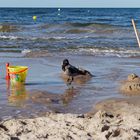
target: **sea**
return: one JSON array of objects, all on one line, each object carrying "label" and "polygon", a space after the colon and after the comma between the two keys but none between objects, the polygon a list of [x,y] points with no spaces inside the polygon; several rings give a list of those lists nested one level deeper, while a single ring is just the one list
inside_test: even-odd
[{"label": "sea", "polygon": [[[90,111],[96,103],[109,98],[125,98],[129,97],[119,92],[120,81],[126,79],[128,74],[133,73],[139,74],[140,69],[140,65],[139,61],[140,57],[140,49],[137,42],[131,20],[134,19],[138,32],[140,29],[140,8],[0,8],[0,63],[1,67],[0,82],[0,118],[5,119],[13,117],[34,116],[50,111],[66,113],[84,113]],[[68,58],[73,65],[82,67],[90,71],[95,77],[87,81],[74,83],[72,88],[68,87],[64,80],[61,77],[61,65],[64,58]],[[25,65],[29,67],[26,83],[21,89],[19,89],[7,86],[7,82],[5,79],[6,72],[5,65],[8,61],[12,65]]]},{"label": "sea", "polygon": [[[139,56],[139,51],[137,43],[132,26],[131,19],[133,19],[136,21],[138,30],[140,28],[139,17],[140,13],[140,9],[126,9],[94,8],[90,9],[86,8],[82,8],[78,9],[72,8],[64,8],[60,9],[54,8],[0,8],[0,52],[14,52],[23,53],[30,50],[48,50],[52,52],[57,52],[74,53],[95,55],[104,56],[113,56],[122,57]],[[35,20],[33,20],[33,16],[37,16]]]}]

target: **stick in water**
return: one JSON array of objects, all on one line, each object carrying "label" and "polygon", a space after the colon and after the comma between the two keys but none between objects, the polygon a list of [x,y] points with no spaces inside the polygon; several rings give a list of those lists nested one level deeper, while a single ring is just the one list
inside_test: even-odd
[{"label": "stick in water", "polygon": [[138,35],[138,34],[134,20],[132,18],[132,24],[135,32],[136,38],[140,49],[140,41]]}]

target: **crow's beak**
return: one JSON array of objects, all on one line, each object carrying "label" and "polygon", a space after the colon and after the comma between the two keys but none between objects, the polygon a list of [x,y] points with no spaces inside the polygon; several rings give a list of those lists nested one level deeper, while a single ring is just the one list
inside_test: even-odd
[{"label": "crow's beak", "polygon": [[65,71],[65,67],[66,66],[62,65],[62,70]]}]

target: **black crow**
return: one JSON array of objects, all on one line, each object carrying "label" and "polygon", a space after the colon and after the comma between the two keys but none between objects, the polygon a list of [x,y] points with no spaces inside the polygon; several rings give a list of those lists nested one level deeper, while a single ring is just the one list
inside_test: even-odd
[{"label": "black crow", "polygon": [[68,85],[71,85],[72,81],[74,80],[74,76],[83,75],[88,76],[92,76],[90,77],[94,76],[88,71],[83,69],[77,68],[74,66],[70,64],[68,59],[64,59],[63,62],[62,66],[62,70],[65,72],[63,73],[69,77],[67,81]]}]

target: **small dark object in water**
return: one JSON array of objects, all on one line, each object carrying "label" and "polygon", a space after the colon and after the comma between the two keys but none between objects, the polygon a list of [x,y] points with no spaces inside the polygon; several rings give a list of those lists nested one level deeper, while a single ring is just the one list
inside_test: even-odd
[{"label": "small dark object in water", "polygon": [[68,81],[67,79],[67,84],[70,85],[71,85],[72,81],[73,83],[74,77],[75,76],[79,75],[83,75],[87,76],[87,75],[92,77],[93,76],[89,71],[82,69],[77,68],[74,66],[70,64],[68,59],[65,59],[63,60],[62,69],[67,76],[69,76]]}]

